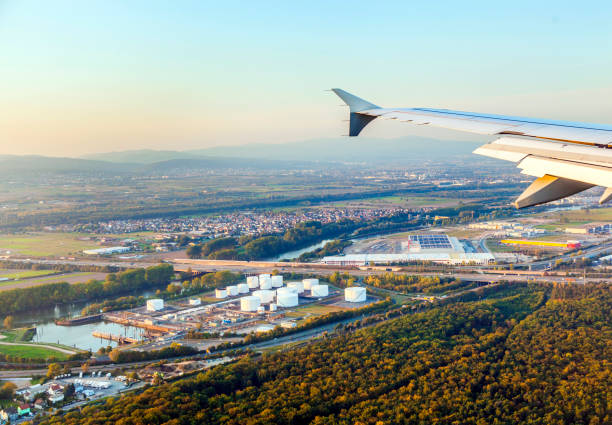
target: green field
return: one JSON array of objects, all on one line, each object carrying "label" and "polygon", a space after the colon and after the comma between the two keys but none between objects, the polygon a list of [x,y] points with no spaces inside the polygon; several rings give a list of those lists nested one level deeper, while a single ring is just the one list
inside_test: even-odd
[{"label": "green field", "polygon": [[17,272],[11,271],[0,270],[0,277],[17,280],[29,278],[47,276],[52,274],[56,274],[57,272],[53,270],[26,270]]},{"label": "green field", "polygon": [[13,356],[38,360],[42,360],[54,357],[60,360],[64,360],[68,358],[67,354],[49,348],[37,346],[32,344],[33,345],[0,345],[0,352],[1,354]]},{"label": "green field", "polygon": [[[0,235],[0,254],[8,250],[12,254],[37,257],[48,256],[60,256],[77,255],[81,254],[83,250],[100,248],[100,246],[95,240],[87,240],[85,239],[96,235],[80,233],[44,232],[32,232],[32,233],[13,235],[15,234],[6,234]],[[150,239],[154,232],[137,232],[139,233],[121,234],[111,234],[103,236],[121,239],[125,238],[138,239]]]}]

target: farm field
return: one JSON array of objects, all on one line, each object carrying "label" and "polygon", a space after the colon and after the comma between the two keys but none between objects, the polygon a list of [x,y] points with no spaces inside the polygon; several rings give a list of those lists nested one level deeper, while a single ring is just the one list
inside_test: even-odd
[{"label": "farm field", "polygon": [[383,197],[360,199],[348,200],[323,204],[322,207],[329,206],[344,208],[374,208],[397,207],[409,208],[416,207],[425,207],[429,206],[436,207],[447,207],[459,205],[461,203],[469,203],[471,199],[461,199],[463,200],[449,198],[431,197],[425,196],[421,197],[399,196],[381,196]]},{"label": "farm field", "polygon": [[0,277],[5,278],[17,280],[46,276],[58,273],[53,270],[0,270]]},{"label": "farm field", "polygon": [[126,234],[113,234],[97,235],[82,233],[40,232],[32,232],[34,233],[16,234],[4,234],[0,235],[0,254],[16,255],[37,257],[81,255],[83,250],[100,248],[101,246],[94,240],[88,240],[88,238],[105,236],[103,237],[115,238],[148,239],[154,234],[151,232],[142,232]]},{"label": "farm field", "polygon": [[0,291],[36,286],[45,284],[61,282],[66,282],[72,284],[85,282],[91,279],[102,280],[106,278],[107,273],[97,272],[76,272],[74,273],[62,273],[51,276],[45,276],[37,278],[32,278],[0,282]]}]

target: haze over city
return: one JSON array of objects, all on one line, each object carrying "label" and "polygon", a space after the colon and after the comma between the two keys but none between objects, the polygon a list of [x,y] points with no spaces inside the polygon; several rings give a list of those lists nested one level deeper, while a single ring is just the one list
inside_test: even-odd
[{"label": "haze over city", "polygon": [[[252,143],[283,143],[345,134],[345,111],[332,94],[322,91],[338,85],[380,105],[438,107],[596,122],[612,122],[612,84],[609,79],[612,57],[606,53],[612,40],[607,29],[611,8],[608,2],[592,2],[589,7],[576,3],[519,1],[492,7],[486,2],[471,2],[459,8],[451,2],[373,4],[369,2],[227,2],[99,1],[77,2],[68,1],[38,2],[5,1],[0,4],[0,91],[1,154],[34,154],[63,156],[141,148],[181,150]],[[373,123],[364,134],[374,137],[396,137],[424,133],[414,127],[391,125],[382,121]],[[428,136],[463,139],[467,136],[429,130]]]}]

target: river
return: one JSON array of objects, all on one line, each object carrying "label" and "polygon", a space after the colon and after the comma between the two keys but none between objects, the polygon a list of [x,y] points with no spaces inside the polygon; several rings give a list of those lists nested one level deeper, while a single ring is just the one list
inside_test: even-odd
[{"label": "river", "polygon": [[[97,351],[100,347],[117,346],[116,342],[104,340],[92,336],[92,332],[96,331],[137,338],[141,338],[143,333],[142,329],[124,326],[119,324],[107,322],[99,322],[76,326],[59,326],[54,323],[55,319],[68,317],[72,318],[80,316],[83,308],[97,301],[60,305],[46,309],[41,309],[34,312],[21,313],[13,315],[16,326],[29,326],[36,327],[36,334],[33,339],[34,342],[42,342],[57,343],[86,350]],[[146,291],[137,295],[150,296],[154,293]]]},{"label": "river", "polygon": [[321,248],[327,243],[332,241],[333,239],[324,240],[316,244],[311,245],[307,247],[300,249],[286,252],[276,257],[270,258],[264,261],[271,261],[275,262],[285,260],[290,260],[298,257],[302,254]]}]

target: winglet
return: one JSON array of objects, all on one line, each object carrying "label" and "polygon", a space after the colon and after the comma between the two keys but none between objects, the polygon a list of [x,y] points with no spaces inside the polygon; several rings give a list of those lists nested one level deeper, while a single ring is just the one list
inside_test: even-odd
[{"label": "winglet", "polygon": [[359,112],[371,109],[379,109],[380,107],[338,88],[333,88],[332,91],[337,95],[349,106],[350,112],[350,117],[349,136],[353,137],[358,135],[367,124],[377,117],[373,116],[361,114]]}]

